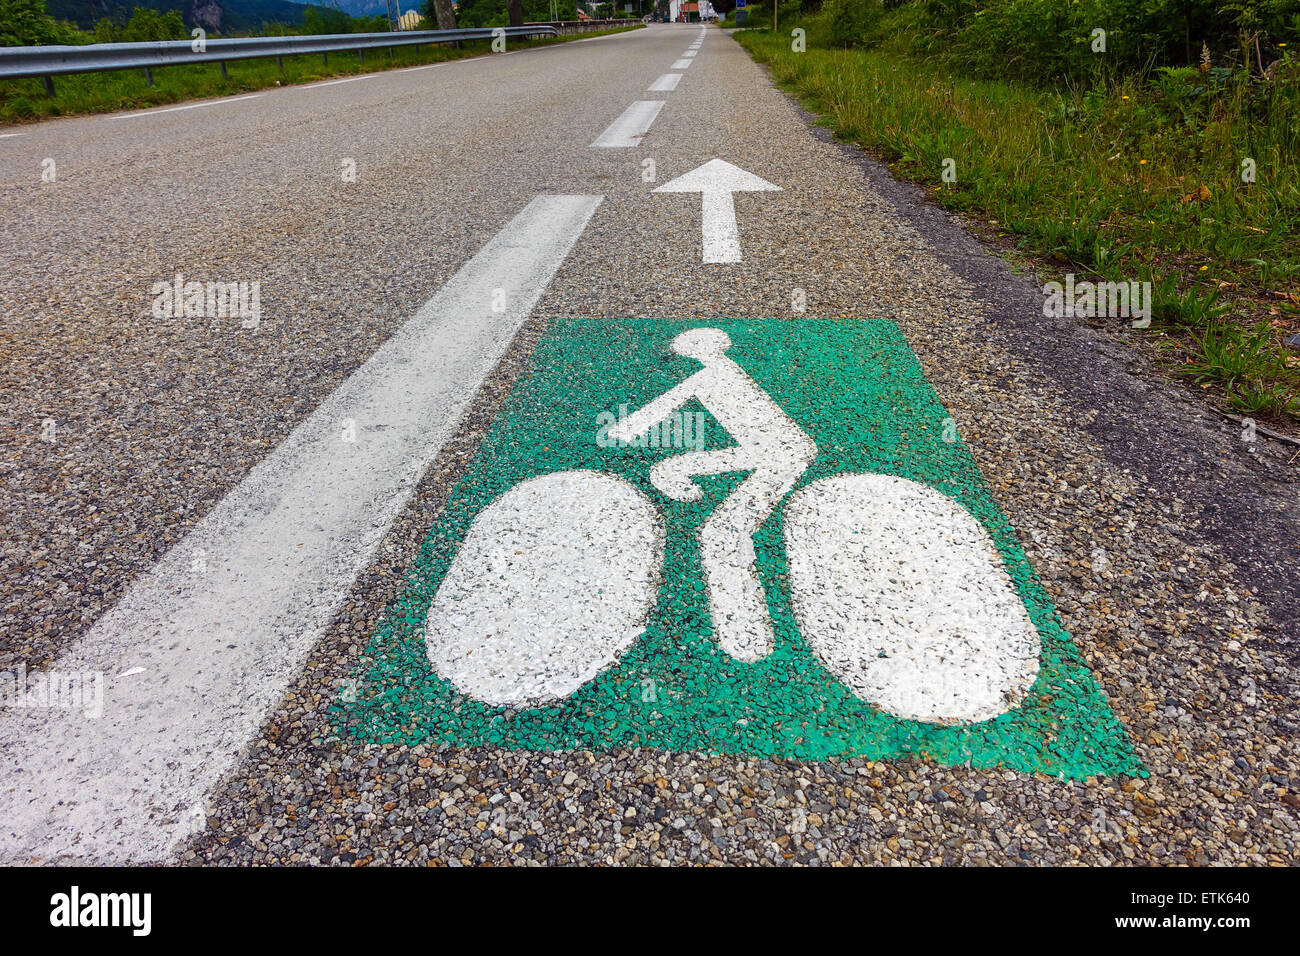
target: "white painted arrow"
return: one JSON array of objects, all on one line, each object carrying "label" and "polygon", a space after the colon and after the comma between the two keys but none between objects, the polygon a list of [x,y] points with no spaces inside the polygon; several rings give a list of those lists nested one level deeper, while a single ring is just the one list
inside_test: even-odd
[{"label": "white painted arrow", "polygon": [[759,177],[720,159],[713,160],[657,188],[654,192],[682,193],[697,192],[702,193],[702,257],[704,263],[733,263],[742,261],[738,230],[732,193],[740,191],[782,191],[782,187],[776,186]]}]

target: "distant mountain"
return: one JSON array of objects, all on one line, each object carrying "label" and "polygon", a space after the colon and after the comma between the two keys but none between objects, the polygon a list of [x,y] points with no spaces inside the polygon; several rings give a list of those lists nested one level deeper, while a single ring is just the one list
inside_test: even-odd
[{"label": "distant mountain", "polygon": [[[47,12],[55,18],[69,21],[86,30],[92,29],[97,21],[106,17],[123,24],[128,20],[134,7],[152,8],[161,11],[178,10],[182,15],[187,27],[199,26],[211,31],[223,33],[245,33],[257,31],[270,24],[279,23],[297,26],[302,24],[308,5],[287,0],[47,0]],[[377,0],[344,0],[344,4],[373,2]],[[331,5],[323,1],[318,6]]]},{"label": "distant mountain", "polygon": [[[387,15],[387,7],[384,0],[335,0],[337,8],[353,16],[364,16]],[[401,14],[410,11],[422,12],[424,7],[423,0],[400,0]]]}]

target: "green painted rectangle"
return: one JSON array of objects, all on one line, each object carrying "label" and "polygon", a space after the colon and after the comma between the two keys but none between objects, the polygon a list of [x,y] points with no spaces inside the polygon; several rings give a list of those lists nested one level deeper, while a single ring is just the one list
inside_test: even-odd
[{"label": "green painted rectangle", "polygon": [[[910,758],[1082,778],[1098,774],[1146,774],[1128,739],[1064,629],[997,504],[900,331],[892,322],[872,320],[607,320],[557,319],[536,349],[529,371],[507,400],[419,553],[407,582],[367,647],[354,689],[331,712],[342,738],[381,743],[436,743],[538,750],[609,750],[631,747],[814,760],[841,757]],[[939,726],[894,718],[861,701],[822,666],[802,638],[791,615],[779,507],[756,537],[759,570],[776,632],[777,650],[757,663],[741,663],[721,652],[711,638],[708,604],[695,538],[699,525],[743,475],[700,478],[705,500],[685,503],[663,497],[647,479],[651,465],[681,449],[601,447],[596,440],[601,414],[641,406],[691,375],[700,364],[672,353],[667,344],[682,330],[702,326],[723,329],[734,343],[728,353],[815,440],[819,455],[795,488],[842,471],[902,476],[940,490],[970,511],[988,532],[1042,640],[1039,676],[1020,706],[995,719],[964,726]],[[526,479],[566,469],[595,469],[624,477],[642,491],[668,519],[662,588],[646,632],[617,663],[560,703],[524,711],[487,705],[462,695],[430,669],[423,641],[423,616],[474,517],[510,487]],[[731,438],[706,415],[705,447],[727,447]]]}]

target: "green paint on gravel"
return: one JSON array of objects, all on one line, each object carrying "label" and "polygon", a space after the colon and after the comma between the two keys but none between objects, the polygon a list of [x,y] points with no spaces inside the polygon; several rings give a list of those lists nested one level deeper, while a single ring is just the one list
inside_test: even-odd
[{"label": "green paint on gravel", "polygon": [[[810,760],[840,757],[911,758],[1082,778],[1100,774],[1146,775],[1124,731],[1082,661],[965,446],[944,433],[947,415],[900,331],[891,322],[859,320],[602,320],[558,319],[535,351],[529,374],[511,394],[418,555],[408,580],[366,649],[355,689],[332,707],[333,728],[344,738],[384,744],[447,744],[537,750],[606,750],[634,747]],[[700,503],[663,498],[647,480],[651,465],[682,450],[598,446],[598,415],[641,406],[698,370],[698,362],[671,353],[668,343],[683,330],[701,326],[723,329],[734,343],[728,352],[813,439],[819,455],[795,488],[840,471],[899,475],[935,487],[964,505],[987,529],[1043,641],[1039,676],[1021,706],[995,719],[967,726],[936,726],[895,718],[859,700],[818,662],[795,626],[786,581],[781,507],[756,536],[758,563],[778,642],[774,654],[756,663],[738,663],[714,645],[695,537],[700,523],[743,478],[742,474],[696,479],[707,493]],[[616,664],[560,703],[525,711],[486,705],[461,694],[432,671],[424,651],[423,616],[474,517],[510,487],[526,479],[567,469],[594,469],[623,476],[648,496],[668,519],[663,584],[646,632]],[[706,413],[706,447],[727,447],[732,440]]]}]

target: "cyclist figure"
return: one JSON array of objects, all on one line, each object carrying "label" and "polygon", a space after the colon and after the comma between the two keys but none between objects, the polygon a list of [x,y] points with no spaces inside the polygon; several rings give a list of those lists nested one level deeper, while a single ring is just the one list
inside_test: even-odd
[{"label": "cyclist figure", "polygon": [[816,445],[747,373],[724,354],[732,341],[718,329],[698,328],[675,336],[670,347],[678,354],[700,361],[705,367],[609,429],[609,437],[625,442],[654,426],[693,399],[698,400],[736,442],[735,446],[674,456],[652,465],[649,478],[656,490],[678,501],[697,501],[704,495],[691,478],[748,470],[752,474],[717,507],[699,531],[700,554],[707,581],[715,635],[721,648],[737,660],[752,662],[767,656],[774,648],[773,629],[757,571],[753,536],[816,457]]}]

